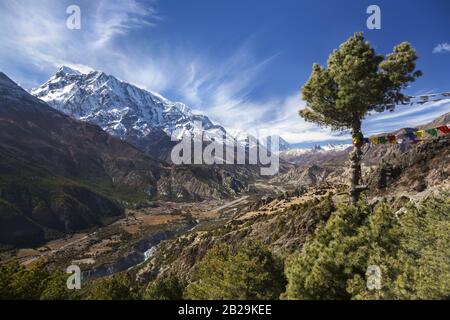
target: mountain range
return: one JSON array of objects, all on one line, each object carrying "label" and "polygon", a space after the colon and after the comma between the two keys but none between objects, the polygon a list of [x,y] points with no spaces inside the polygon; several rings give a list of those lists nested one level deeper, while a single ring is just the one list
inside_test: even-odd
[{"label": "mountain range", "polygon": [[173,102],[159,94],[142,89],[134,85],[122,81],[113,76],[100,71],[92,71],[84,73],[63,65],[49,80],[40,86],[30,90],[31,94],[47,103],[52,107],[76,119],[98,125],[107,132],[138,147],[151,155],[170,162],[169,154],[176,141],[188,134],[197,137],[202,134],[205,141],[216,141],[223,138],[228,144],[241,144],[252,148],[259,143],[272,152],[272,142],[276,137],[279,142],[278,152],[287,151],[293,147],[279,135],[266,136],[260,143],[257,138],[243,131],[235,130],[228,131],[223,127],[214,123],[206,116],[193,113],[188,106],[180,102]]},{"label": "mountain range", "polygon": [[345,144],[337,145],[329,144],[324,146],[317,145],[311,148],[293,148],[280,152],[279,156],[284,160],[297,165],[310,164],[317,162],[321,162],[326,159],[335,158],[339,156],[347,156],[349,150],[351,150],[352,144]]}]

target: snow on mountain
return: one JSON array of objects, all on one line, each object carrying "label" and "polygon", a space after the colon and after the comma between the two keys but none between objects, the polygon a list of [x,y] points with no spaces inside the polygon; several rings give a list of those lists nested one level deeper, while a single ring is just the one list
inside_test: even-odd
[{"label": "snow on mountain", "polygon": [[[99,71],[82,72],[69,67],[63,66],[45,83],[39,87],[31,90],[31,94],[47,103],[52,107],[74,118],[96,124],[111,134],[139,145],[136,141],[147,137],[146,141],[152,140],[156,130],[160,130],[169,136],[173,135],[178,139],[187,134],[191,134],[198,137],[202,132],[206,141],[219,140],[225,137],[228,144],[236,142],[249,147],[255,147],[259,143],[257,138],[239,130],[232,130],[228,132],[221,126],[213,124],[208,117],[192,113],[189,107],[179,102],[173,102],[158,94],[144,90]],[[270,136],[260,141],[270,150],[272,149],[272,140],[275,138],[279,139],[279,152],[285,155],[298,155],[310,152],[323,152],[345,150],[349,145],[330,145],[308,149],[293,149],[291,145],[279,136]]]},{"label": "snow on mountain", "polygon": [[73,69],[67,66],[62,66],[58,72],[59,73],[62,75],[66,75],[64,74],[71,75],[79,75],[83,74],[83,72]]},{"label": "snow on mountain", "polygon": [[264,139],[267,149],[271,151],[271,152],[274,151],[272,146],[272,142],[274,139],[278,139],[278,149],[276,152],[276,153],[286,151],[290,149],[291,149],[291,145],[285,140],[281,137],[277,135],[271,135],[273,136],[269,136]]},{"label": "snow on mountain", "polygon": [[289,150],[292,146],[285,140],[281,137],[277,135],[273,135],[265,137],[260,139],[242,130],[232,129],[228,133],[235,138],[237,142],[248,146],[253,147],[258,145],[258,143],[265,147],[268,150],[272,152],[272,139],[278,139],[278,149],[277,153]]},{"label": "snow on mountain", "polygon": [[242,130],[236,129],[232,129],[228,131],[228,134],[233,137],[236,141],[242,145],[245,145],[249,147],[256,147],[259,143],[258,139],[254,136]]},{"label": "snow on mountain", "polygon": [[45,83],[39,87],[31,90],[31,94],[44,101],[54,108],[82,121],[87,121],[98,125],[111,134],[123,138],[131,136],[138,138],[145,138],[153,129],[162,129],[169,137],[173,134],[179,139],[185,134],[190,133],[197,136],[204,131],[204,136],[207,140],[218,139],[226,133],[223,127],[213,124],[207,116],[193,114],[185,104],[171,101],[158,94],[144,90],[99,71],[93,71],[86,73],[64,66],[59,69],[57,73]]},{"label": "snow on mountain", "polygon": [[352,144],[341,144],[337,145],[331,144],[326,144],[328,145],[320,146],[319,148],[326,152],[335,151],[341,151],[345,150],[350,147],[352,147]]},{"label": "snow on mountain", "polygon": [[345,150],[353,145],[349,144],[342,144],[338,145],[329,144],[322,146],[318,145],[311,148],[295,148],[284,151],[283,154],[285,156],[298,156],[311,153],[320,153],[337,152]]}]

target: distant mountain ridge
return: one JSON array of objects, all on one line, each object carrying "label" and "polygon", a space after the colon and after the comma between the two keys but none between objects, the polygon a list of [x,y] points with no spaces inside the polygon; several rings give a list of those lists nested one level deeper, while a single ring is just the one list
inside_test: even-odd
[{"label": "distant mountain ridge", "polygon": [[342,158],[347,155],[348,151],[353,146],[350,144],[345,144],[337,145],[330,144],[323,146],[317,145],[311,148],[295,148],[289,149],[280,153],[280,157],[285,160],[291,163],[298,165],[321,163],[329,160],[333,158]]},{"label": "distant mountain ridge", "polygon": [[[178,139],[187,134],[198,136],[203,133],[205,141],[219,140],[225,137],[227,143],[236,143],[253,147],[258,144],[258,139],[240,130],[232,130],[228,132],[224,127],[215,124],[206,116],[193,114],[188,106],[180,102],[173,102],[156,93],[144,90],[100,71],[92,71],[84,73],[63,65],[47,82],[36,88],[30,90],[31,94],[47,103],[52,107],[76,119],[96,124],[109,133],[131,143],[151,155],[170,162],[169,156],[171,148],[176,144],[170,139],[172,134]],[[272,152],[272,140],[276,138],[279,140],[277,153],[289,150],[293,147],[279,135],[273,135],[264,138],[260,143]],[[201,129],[196,123],[202,122]]]}]

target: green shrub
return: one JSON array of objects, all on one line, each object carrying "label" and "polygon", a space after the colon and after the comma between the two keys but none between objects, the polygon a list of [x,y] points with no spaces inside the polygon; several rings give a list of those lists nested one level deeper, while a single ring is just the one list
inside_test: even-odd
[{"label": "green shrub", "polygon": [[60,300],[69,299],[73,292],[67,289],[66,282],[68,275],[61,270],[54,270],[50,272],[47,270],[43,262],[38,262],[36,266],[28,270],[16,262],[0,265],[0,300],[8,300],[12,299],[21,300],[36,300],[40,299],[49,300]]},{"label": "green shrub", "polygon": [[137,294],[134,290],[129,276],[126,274],[118,274],[112,276],[108,278],[98,280],[93,283],[90,291],[87,296],[87,299],[92,300],[133,300],[138,298]]},{"label": "green shrub", "polygon": [[158,278],[149,284],[144,294],[144,299],[149,300],[178,300],[182,299],[183,295],[184,287],[181,281],[176,276],[172,275],[166,275]]},{"label": "green shrub", "polygon": [[259,244],[254,242],[246,242],[235,247],[223,244],[217,245],[210,249],[200,263],[195,277],[195,281],[188,286],[186,293],[186,298],[191,299],[277,299],[284,290],[285,284],[282,261],[273,256],[271,252]]}]

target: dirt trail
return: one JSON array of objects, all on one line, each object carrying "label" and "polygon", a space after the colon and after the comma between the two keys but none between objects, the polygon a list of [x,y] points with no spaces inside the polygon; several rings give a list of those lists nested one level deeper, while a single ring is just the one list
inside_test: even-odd
[{"label": "dirt trail", "polygon": [[235,205],[238,204],[239,204],[249,198],[249,196],[244,196],[240,198],[230,202],[226,204],[212,210],[210,211],[217,211],[217,212],[225,209]]}]

